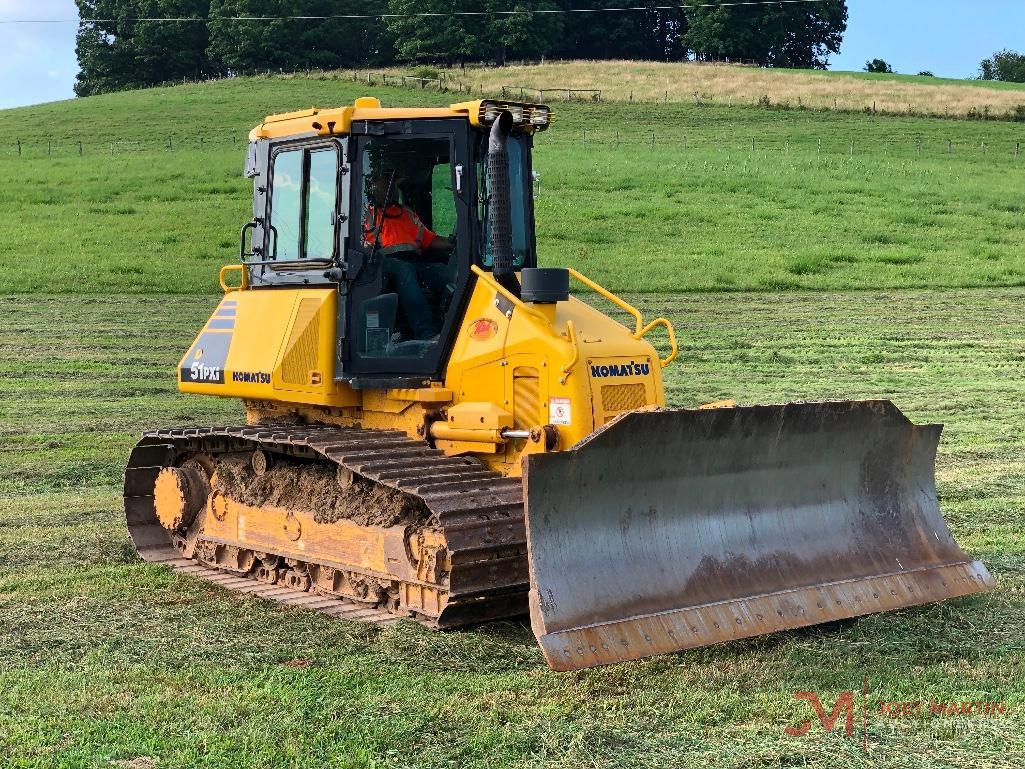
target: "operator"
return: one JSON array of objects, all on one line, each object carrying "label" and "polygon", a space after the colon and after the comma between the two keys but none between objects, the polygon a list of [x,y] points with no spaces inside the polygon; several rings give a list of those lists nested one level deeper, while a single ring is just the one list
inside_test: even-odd
[{"label": "operator", "polygon": [[421,286],[421,281],[428,286],[436,297],[441,297],[448,282],[447,260],[456,245],[450,240],[438,235],[425,227],[415,212],[408,207],[394,201],[395,171],[386,170],[372,178],[368,191],[368,202],[364,220],[364,243],[370,246],[377,245],[376,253],[383,257],[383,270],[386,281],[393,286],[407,321],[417,339],[432,340],[438,337],[440,330],[434,313]]}]

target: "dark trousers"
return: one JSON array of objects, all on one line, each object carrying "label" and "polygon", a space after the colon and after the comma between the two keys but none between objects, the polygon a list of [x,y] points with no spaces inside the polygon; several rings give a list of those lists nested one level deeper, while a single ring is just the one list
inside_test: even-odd
[{"label": "dark trousers", "polygon": [[415,263],[404,260],[387,257],[383,259],[385,280],[398,295],[399,305],[408,323],[417,339],[431,339],[439,334],[440,329],[435,318],[435,312],[425,296],[421,283],[427,286],[438,301],[444,294],[448,278],[448,266],[444,264],[423,262]]}]

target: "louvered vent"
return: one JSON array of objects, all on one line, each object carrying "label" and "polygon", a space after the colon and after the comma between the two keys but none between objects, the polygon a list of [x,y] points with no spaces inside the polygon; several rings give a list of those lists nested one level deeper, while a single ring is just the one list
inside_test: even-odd
[{"label": "louvered vent", "polygon": [[320,300],[311,298],[301,300],[282,361],[281,371],[283,384],[309,385],[311,381],[311,373],[317,370],[318,365],[317,355],[319,347],[319,314]]},{"label": "louvered vent", "polygon": [[537,368],[527,367],[517,367],[513,373],[513,413],[515,429],[527,429],[538,424],[540,419],[540,397],[539,374]]}]

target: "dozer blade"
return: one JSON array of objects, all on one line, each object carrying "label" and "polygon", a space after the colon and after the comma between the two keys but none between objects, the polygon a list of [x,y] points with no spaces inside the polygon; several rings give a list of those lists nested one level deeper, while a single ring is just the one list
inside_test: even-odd
[{"label": "dozer blade", "polygon": [[953,538],[938,508],[933,469],[942,425],[914,425],[889,401],[807,403],[698,410],[663,410],[623,414],[568,451],[529,456],[525,471],[531,623],[550,666],[558,670],[585,668],[966,595],[992,589],[994,581],[981,561],[970,561]]}]

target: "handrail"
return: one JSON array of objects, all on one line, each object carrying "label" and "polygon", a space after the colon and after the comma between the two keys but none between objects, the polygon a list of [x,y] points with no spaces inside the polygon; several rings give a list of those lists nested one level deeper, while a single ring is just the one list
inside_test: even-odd
[{"label": "handrail", "polygon": [[671,351],[669,355],[666,359],[659,359],[661,368],[665,368],[674,360],[678,357],[679,350],[674,328],[669,320],[663,317],[659,317],[652,321],[643,328],[637,338],[642,338],[655,327],[661,325],[665,327],[668,335],[671,347]]},{"label": "handrail", "polygon": [[[248,275],[246,265],[241,264],[224,265],[220,270],[219,275],[219,282],[222,289],[226,294],[235,291],[245,290],[248,286]],[[225,277],[226,273],[232,271],[238,271],[241,275],[241,282],[237,285],[230,285],[226,282]]]},{"label": "handrail", "polygon": [[659,359],[660,365],[663,369],[678,357],[679,350],[674,328],[669,320],[663,317],[657,318],[644,326],[642,313],[627,302],[572,268],[567,268],[570,275],[626,312],[634,317],[635,324],[634,339],[641,339],[657,326],[665,326],[672,350],[666,359]]},{"label": "handrail", "polygon": [[496,291],[518,308],[524,312],[545,324],[550,325],[550,320],[540,312],[529,306],[511,292],[504,287],[490,274],[477,265],[472,265],[470,270],[480,277],[485,279]]},{"label": "handrail", "polygon": [[626,312],[634,317],[636,325],[634,334],[635,338],[640,338],[643,324],[643,317],[639,310],[601,286],[572,268],[567,268],[570,275]]},{"label": "handrail", "polygon": [[[660,367],[665,368],[678,357],[679,349],[674,327],[669,320],[664,317],[657,318],[645,325],[642,313],[627,302],[572,268],[567,268],[568,273],[577,280],[632,316],[635,321],[635,329],[632,335],[635,339],[641,339],[658,326],[665,326],[672,351],[666,359],[659,359]],[[471,271],[483,278],[501,295],[522,311],[541,322],[551,326],[551,321],[545,315],[531,307],[500,284],[486,271],[476,265],[471,265]],[[579,360],[579,351],[574,327],[572,321],[567,321],[567,339],[574,350],[574,357],[570,364],[562,369],[562,384],[567,379],[571,369]]]},{"label": "handrail", "polygon": [[567,340],[570,344],[573,350],[573,356],[569,363],[561,370],[562,376],[560,380],[560,384],[565,384],[569,376],[579,359],[579,347],[577,343],[576,335],[574,325],[572,320],[567,320]]}]

